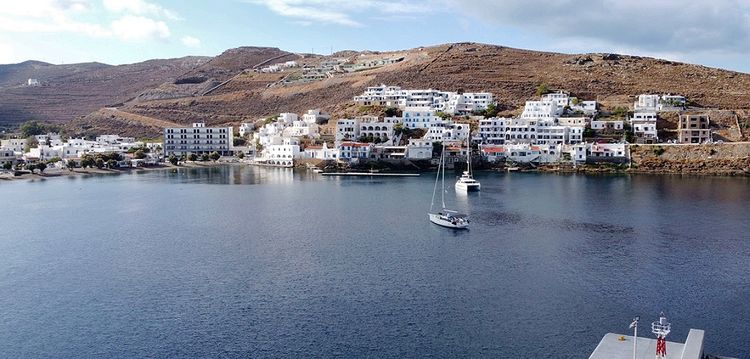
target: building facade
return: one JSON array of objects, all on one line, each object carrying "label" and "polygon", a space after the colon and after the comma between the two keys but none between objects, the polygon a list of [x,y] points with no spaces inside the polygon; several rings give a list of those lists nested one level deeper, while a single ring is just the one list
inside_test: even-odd
[{"label": "building facade", "polygon": [[231,126],[227,127],[206,127],[204,123],[194,123],[191,127],[165,128],[163,133],[164,135],[163,145],[165,156],[175,155],[178,156],[187,155],[192,153],[197,155],[208,154],[216,152],[223,156],[233,155],[233,129]]},{"label": "building facade", "polygon": [[710,125],[710,117],[706,115],[681,115],[679,120],[678,129],[678,139],[679,143],[691,143],[695,144],[709,142],[712,140]]}]

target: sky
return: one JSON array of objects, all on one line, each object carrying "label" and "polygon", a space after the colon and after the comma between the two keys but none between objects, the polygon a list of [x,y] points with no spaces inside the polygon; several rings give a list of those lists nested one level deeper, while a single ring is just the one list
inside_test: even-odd
[{"label": "sky", "polygon": [[478,42],[527,49],[570,53],[603,52],[656,57],[750,73],[750,0],[393,0],[0,0],[0,64],[36,60],[58,64],[96,61],[111,64],[133,63],[155,58],[172,58],[193,55],[215,56],[228,49],[241,46],[269,46],[295,52],[327,54],[342,50],[398,50],[454,42]]}]

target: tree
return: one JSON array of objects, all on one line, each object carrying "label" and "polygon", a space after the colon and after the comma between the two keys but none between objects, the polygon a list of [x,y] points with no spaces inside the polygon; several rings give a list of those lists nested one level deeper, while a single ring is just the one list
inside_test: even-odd
[{"label": "tree", "polygon": [[245,138],[241,137],[234,137],[233,140],[233,145],[236,146],[245,146],[247,142]]},{"label": "tree", "polygon": [[80,164],[82,168],[90,168],[94,166],[95,165],[95,161],[93,157],[90,155],[85,155],[82,159]]},{"label": "tree", "polygon": [[35,168],[36,170],[36,165],[34,164],[29,163],[25,165],[25,168],[31,172],[33,175]]},{"label": "tree", "polygon": [[39,173],[43,173],[46,168],[47,168],[47,164],[43,161],[36,164],[36,168],[41,172]]},{"label": "tree", "polygon": [[169,156],[168,161],[173,165],[177,165],[178,163],[178,158],[173,154]]},{"label": "tree", "polygon": [[243,152],[239,152],[237,155],[238,158],[240,159],[244,159],[245,155]]},{"label": "tree", "polygon": [[145,152],[143,150],[139,149],[134,152],[134,158],[139,159],[144,159],[146,156]]},{"label": "tree", "polygon": [[386,117],[396,117],[401,116],[400,112],[401,112],[398,108],[394,107],[390,107],[385,109],[384,113]]},{"label": "tree", "polygon": [[21,125],[20,130],[24,137],[29,137],[44,134],[46,131],[46,127],[42,124],[41,124],[36,121],[27,121]]},{"label": "tree", "polygon": [[111,169],[119,167],[118,166],[118,161],[114,160],[115,159],[111,159],[106,162],[107,167]]},{"label": "tree", "polygon": [[634,133],[631,131],[626,131],[625,134],[625,141],[629,143],[633,143],[637,142],[637,140]]},{"label": "tree", "polygon": [[75,160],[69,159],[67,162],[66,167],[67,165],[68,170],[74,170],[77,166],[77,164]]},{"label": "tree", "polygon": [[11,161],[7,161],[3,164],[3,168],[6,170],[10,170],[12,169],[12,165],[13,165]]},{"label": "tree", "polygon": [[29,138],[28,136],[26,143],[24,147],[24,152],[29,152],[31,148],[37,148],[38,146],[38,141],[35,137],[31,136]]},{"label": "tree", "polygon": [[189,153],[187,157],[188,161],[197,161],[198,157],[195,153]]},{"label": "tree", "polygon": [[215,162],[216,161],[222,156],[218,153],[219,152],[213,151],[209,156],[210,159]]},{"label": "tree", "polygon": [[450,119],[452,117],[451,115],[441,111],[439,111],[435,113],[435,116],[442,118],[444,120]]},{"label": "tree", "polygon": [[102,169],[105,165],[105,161],[100,157],[99,157],[95,159],[95,165],[98,169]]},{"label": "tree", "polygon": [[537,87],[537,91],[536,92],[537,96],[541,96],[551,92],[551,91],[546,83],[542,83]]},{"label": "tree", "polygon": [[54,156],[56,157],[53,157],[47,161],[47,164],[53,164],[62,161],[62,159],[58,156]]},{"label": "tree", "polygon": [[584,129],[583,136],[585,138],[592,138],[596,136],[596,131],[589,127],[587,127]]},{"label": "tree", "polygon": [[485,110],[483,114],[485,118],[491,118],[496,117],[499,111],[496,104],[492,103],[490,103]]},{"label": "tree", "polygon": [[208,161],[209,161],[209,155],[204,153],[204,154],[201,155],[201,161],[205,162]]}]

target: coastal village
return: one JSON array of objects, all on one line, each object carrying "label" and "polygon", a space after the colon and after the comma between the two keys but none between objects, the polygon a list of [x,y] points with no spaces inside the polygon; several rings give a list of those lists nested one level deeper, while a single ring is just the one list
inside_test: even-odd
[{"label": "coastal village", "polygon": [[[552,91],[541,84],[537,92],[538,98],[527,101],[519,116],[498,118],[498,105],[490,92],[451,92],[432,89],[403,89],[398,86],[381,85],[370,87],[351,100],[358,108],[383,112],[381,116],[368,114],[350,118],[333,119],[318,109],[312,109],[303,114],[286,113],[234,126],[210,127],[203,123],[195,123],[188,127],[164,128],[162,141],[138,141],[134,138],[115,135],[102,135],[95,138],[67,138],[55,132],[2,140],[0,147],[0,164],[5,171],[43,171],[48,168],[71,169],[78,167],[123,168],[154,166],[168,161],[174,165],[186,162],[229,160],[279,167],[334,165],[334,170],[366,165],[372,162],[397,163],[403,168],[426,162],[430,167],[444,145],[448,164],[463,162],[470,147],[473,157],[489,168],[530,169],[553,166],[574,168],[584,165],[628,166],[632,147],[642,144],[713,144],[710,115],[686,111],[689,100],[678,94],[642,94],[635,96],[632,109],[620,108],[602,112],[596,100],[578,98],[563,90]],[[677,138],[665,141],[660,136],[659,117],[666,112],[679,114]],[[286,63],[282,66],[265,68],[260,71],[282,71],[297,64]]]}]

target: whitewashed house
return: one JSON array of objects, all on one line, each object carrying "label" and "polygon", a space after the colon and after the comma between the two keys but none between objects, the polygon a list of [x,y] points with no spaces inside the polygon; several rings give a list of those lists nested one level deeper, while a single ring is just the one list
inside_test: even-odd
[{"label": "whitewashed house", "polygon": [[629,121],[633,131],[639,142],[652,143],[658,141],[657,122],[657,112],[635,112]]},{"label": "whitewashed house", "polygon": [[411,138],[413,139],[409,139],[409,143],[406,147],[406,158],[409,159],[419,160],[430,159],[432,158],[433,142],[429,140]]},{"label": "whitewashed house", "polygon": [[591,120],[591,128],[595,130],[624,130],[624,121],[620,120],[611,121],[597,120]]},{"label": "whitewashed house", "polygon": [[242,123],[241,123],[238,130],[239,134],[240,137],[244,137],[252,133],[255,127],[253,123],[244,122]]},{"label": "whitewashed house", "polygon": [[556,101],[526,101],[523,112],[521,116],[522,119],[553,119],[563,114],[563,108],[558,106]]},{"label": "whitewashed house", "polygon": [[304,150],[304,158],[310,159],[329,160],[335,160],[339,159],[340,155],[340,148],[328,148],[328,144],[324,142],[323,145],[319,146],[315,145],[311,146],[307,146]]},{"label": "whitewashed house", "polygon": [[356,119],[341,119],[337,120],[336,127],[335,139],[337,142],[344,141],[353,141],[358,139],[360,135],[360,120],[355,118]]},{"label": "whitewashed house", "polygon": [[322,124],[328,122],[330,119],[330,115],[322,113],[320,109],[311,109],[306,112],[303,116],[303,121],[304,121],[310,124]]},{"label": "whitewashed house", "polygon": [[660,96],[653,94],[643,94],[638,96],[634,104],[634,108],[635,112],[655,112],[659,110],[659,106]]},{"label": "whitewashed house", "polygon": [[302,157],[299,144],[300,144],[299,139],[295,138],[288,138],[277,136],[275,136],[272,140],[271,144],[264,148],[263,151],[262,161],[270,165],[285,166],[292,166],[294,162],[293,161]]},{"label": "whitewashed house", "polygon": [[403,111],[402,115],[404,126],[411,129],[422,128],[426,129],[431,127],[432,124],[442,122],[442,118],[435,115],[436,111],[429,108],[421,107],[423,108],[408,108]]}]

